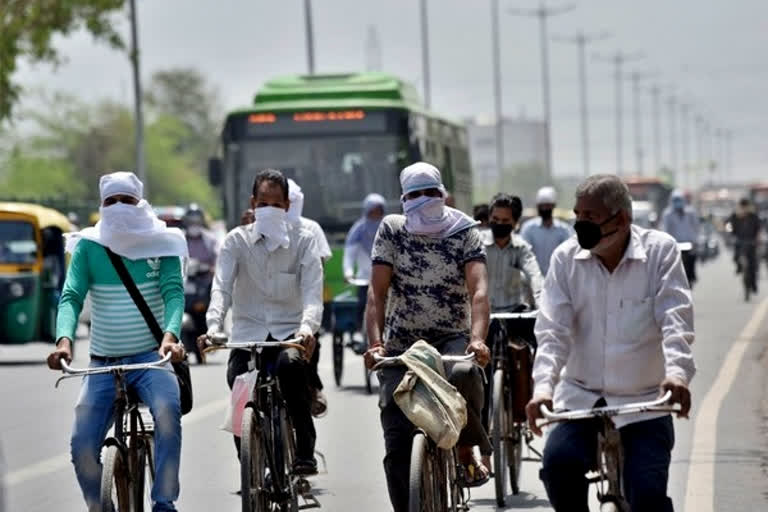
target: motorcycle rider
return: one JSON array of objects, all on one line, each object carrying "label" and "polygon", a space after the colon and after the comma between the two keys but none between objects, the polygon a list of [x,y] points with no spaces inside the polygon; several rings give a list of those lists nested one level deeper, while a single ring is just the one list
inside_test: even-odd
[{"label": "motorcycle rider", "polygon": [[217,254],[217,242],[214,236],[208,231],[206,223],[204,211],[196,204],[192,203],[188,207],[182,219],[182,224],[187,240],[190,259],[193,259],[209,267],[212,273],[215,267]]}]

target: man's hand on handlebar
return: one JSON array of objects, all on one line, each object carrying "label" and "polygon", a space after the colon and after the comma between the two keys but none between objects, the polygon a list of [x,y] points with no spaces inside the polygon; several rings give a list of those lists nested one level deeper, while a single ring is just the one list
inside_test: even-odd
[{"label": "man's hand on handlebar", "polygon": [[370,348],[368,349],[364,355],[364,362],[367,369],[370,370],[376,365],[375,355],[383,356],[387,355],[381,342],[377,342],[372,344]]},{"label": "man's hand on handlebar", "polygon": [[316,340],[313,334],[298,332],[297,337],[301,339],[301,343],[306,349],[302,355],[306,361],[310,361],[316,347]]},{"label": "man's hand on handlebar", "polygon": [[186,354],[183,346],[179,343],[177,338],[172,333],[165,333],[159,351],[160,356],[163,357],[169,352],[171,353],[171,362],[180,362],[184,360]]},{"label": "man's hand on handlebar", "polygon": [[691,396],[690,391],[684,381],[677,377],[666,377],[660,385],[660,397],[664,395],[667,391],[671,392],[671,396],[669,402],[671,404],[680,404],[680,410],[677,414],[677,418],[687,418],[691,407]]},{"label": "man's hand on handlebar", "polygon": [[62,359],[69,363],[72,361],[72,351],[71,347],[72,341],[68,338],[64,337],[59,340],[57,345],[57,349],[48,356],[47,361],[48,367],[53,370],[62,370],[61,361]]},{"label": "man's hand on handlebar", "polygon": [[475,361],[477,365],[484,368],[490,361],[491,356],[490,351],[484,340],[472,340],[466,349],[466,353],[471,354],[475,354]]},{"label": "man's hand on handlebar", "polygon": [[537,395],[532,398],[526,406],[526,417],[527,415],[529,429],[538,436],[542,436],[542,430],[537,424],[537,420],[543,418],[541,411],[541,407],[542,405],[546,406],[549,410],[553,410],[553,403],[551,395]]}]

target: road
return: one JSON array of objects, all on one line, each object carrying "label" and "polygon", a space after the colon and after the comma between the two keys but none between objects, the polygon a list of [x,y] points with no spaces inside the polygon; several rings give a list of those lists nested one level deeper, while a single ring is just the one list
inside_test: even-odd
[{"label": "road", "polygon": [[[695,292],[697,338],[694,349],[699,371],[692,384],[694,407],[691,420],[676,420],[676,437],[669,491],[677,509],[692,512],[715,510],[768,510],[765,468],[768,464],[765,420],[768,416],[767,375],[768,362],[767,294],[762,293],[746,305],[726,256],[700,267],[700,283]],[[41,363],[49,346],[31,345],[20,348],[0,348],[0,439],[9,473],[5,476],[9,512],[66,511],[84,510],[68,456],[69,438],[79,383],[70,379],[54,390],[55,375]],[[314,491],[325,511],[390,511],[381,464],[383,453],[376,398],[366,395],[363,387],[361,359],[347,352],[344,389],[333,386],[330,353],[325,339],[321,368],[330,404],[329,416],[317,421],[319,450],[325,459],[321,474],[313,480]],[[219,430],[226,404],[225,355],[217,355],[209,366],[193,368],[196,409],[184,418],[182,466],[182,495],[177,507],[184,512],[239,510],[239,499],[231,493],[239,487],[237,463],[230,435]],[[508,509],[550,510],[535,463],[524,463],[521,495],[508,499]],[[472,511],[496,510],[492,483],[472,493]],[[80,340],[75,364],[86,364],[87,340]],[[763,288],[768,288],[768,280],[762,279]]]}]

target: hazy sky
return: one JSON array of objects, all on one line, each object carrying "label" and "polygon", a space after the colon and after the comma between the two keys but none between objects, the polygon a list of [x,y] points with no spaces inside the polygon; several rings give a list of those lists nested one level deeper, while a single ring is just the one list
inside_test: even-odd
[{"label": "hazy sky", "polygon": [[[577,9],[550,20],[550,35],[572,35],[578,31],[611,33],[613,38],[592,45],[588,66],[593,170],[611,172],[615,169],[613,65],[592,58],[592,54],[642,51],[646,57],[626,67],[656,74],[653,80],[676,91],[711,123],[734,131],[733,162],[737,180],[766,176],[768,113],[768,1],[760,0],[576,0]],[[220,92],[225,107],[245,106],[263,81],[275,75],[306,71],[303,0],[138,0],[143,77],[156,70],[178,66],[194,66],[203,71]],[[381,44],[383,70],[396,73],[422,87],[418,0],[314,0],[317,72],[339,72],[364,69],[366,28],[375,24]],[[454,117],[489,116],[493,113],[490,24],[490,0],[429,0],[434,110]],[[69,61],[54,72],[49,66],[23,67],[16,78],[26,85],[41,85],[93,97],[132,98],[128,58],[93,42],[89,36],[79,33],[56,43]],[[540,68],[537,21],[505,13],[509,7],[535,7],[536,0],[501,0],[503,99],[505,115],[541,116]],[[576,56],[576,46],[552,42],[551,49],[554,169],[557,174],[576,174],[582,171]],[[634,169],[632,98],[628,81],[625,88],[625,169]],[[652,164],[650,94],[642,93],[646,169]],[[669,128],[664,107],[662,159],[669,162]],[[549,1],[547,5],[558,6],[568,2]],[[696,146],[691,136],[692,155]]]}]

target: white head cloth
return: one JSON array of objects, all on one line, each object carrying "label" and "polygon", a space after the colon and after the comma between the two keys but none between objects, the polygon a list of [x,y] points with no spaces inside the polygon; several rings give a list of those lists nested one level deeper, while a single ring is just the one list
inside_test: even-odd
[{"label": "white head cloth", "polygon": [[557,196],[556,191],[552,186],[547,186],[539,189],[537,193],[536,202],[537,205],[542,204],[557,204]]},{"label": "white head cloth", "polygon": [[76,233],[66,234],[66,251],[72,253],[80,239],[87,239],[109,248],[117,254],[132,260],[171,256],[186,257],[188,252],[186,239],[182,231],[176,228],[169,228],[157,216],[149,203],[143,199],[143,184],[132,172],[116,172],[101,177],[99,186],[101,200],[117,195],[128,195],[140,201],[137,205],[118,203],[108,207],[100,206],[100,219],[95,226],[86,228]]},{"label": "white head cloth", "polygon": [[[476,225],[476,221],[459,210],[445,206],[445,199],[447,192],[442,182],[440,171],[432,165],[425,162],[418,162],[403,169],[400,175],[400,179],[402,191],[403,208],[406,216],[405,228],[409,233],[437,238],[446,238]],[[440,190],[442,197],[438,198],[423,196],[410,200],[405,197],[411,192],[433,188]]]},{"label": "white head cloth", "polygon": [[289,197],[290,205],[285,219],[292,224],[299,224],[302,215],[304,200],[304,195],[300,186],[292,179],[288,179],[289,191]]}]

